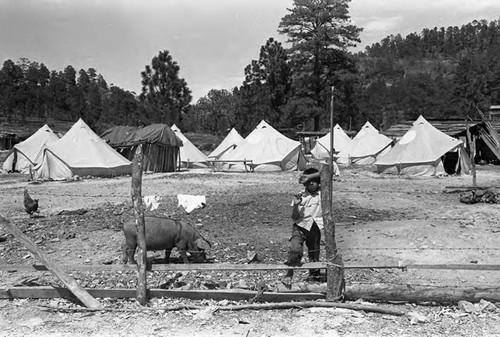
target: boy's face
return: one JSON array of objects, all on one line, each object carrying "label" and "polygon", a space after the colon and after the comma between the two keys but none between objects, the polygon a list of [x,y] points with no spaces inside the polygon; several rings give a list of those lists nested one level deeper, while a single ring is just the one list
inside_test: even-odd
[{"label": "boy's face", "polygon": [[307,181],[304,185],[306,189],[309,193],[315,193],[319,188],[319,183],[311,180],[312,181]]}]

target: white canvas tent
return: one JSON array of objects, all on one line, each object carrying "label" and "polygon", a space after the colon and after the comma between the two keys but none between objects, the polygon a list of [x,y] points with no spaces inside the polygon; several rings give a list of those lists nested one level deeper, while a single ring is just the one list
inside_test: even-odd
[{"label": "white canvas tent", "polygon": [[47,145],[43,152],[42,159],[39,164],[35,167],[35,179],[46,180],[56,180],[71,179],[74,175],[83,176],[103,176],[107,177],[127,174],[131,174],[131,162],[122,156],[91,130],[83,120],[79,119],[61,139]]},{"label": "white canvas tent", "polygon": [[6,159],[3,165],[3,169],[8,172],[19,172],[27,175],[40,161],[44,150],[47,145],[60,139],[46,123],[32,135],[21,143],[16,144],[13,148],[12,152]]},{"label": "white canvas tent", "polygon": [[[338,152],[334,155],[338,164],[348,164],[353,145],[353,141],[338,124],[336,124],[333,131],[334,138],[333,140],[335,152]],[[316,144],[311,151],[314,158],[322,160],[330,158],[329,152],[330,146],[330,132],[322,137],[318,139]]]},{"label": "white canvas tent", "polygon": [[[302,151],[300,142],[288,138],[276,130],[266,122],[262,120],[250,134],[232,151],[221,156],[219,160],[223,161],[240,160],[252,160],[251,169],[255,171],[266,171],[299,170],[305,169],[306,160]],[[228,170],[245,170],[243,165],[228,162]]]},{"label": "white canvas tent", "polygon": [[210,158],[214,158],[216,159],[220,157],[220,156],[228,151],[233,151],[242,140],[243,142],[243,138],[234,127],[230,131],[222,141],[208,156]]},{"label": "white canvas tent", "polygon": [[201,151],[184,135],[182,133],[178,127],[174,124],[171,128],[175,133],[177,137],[181,140],[183,144],[179,150],[180,161],[180,165],[184,167],[203,167],[203,168],[208,166],[208,157]]},{"label": "white canvas tent", "polygon": [[[375,164],[379,173],[391,173],[409,175],[428,175],[432,176],[446,174],[442,159],[441,158],[446,154],[457,159],[455,163],[455,172],[460,167],[461,173],[469,173],[469,161],[464,149],[463,141],[448,136],[431,125],[424,117],[420,116],[413,124],[413,125],[387,154],[378,158]],[[454,152],[457,155],[449,155]]]},{"label": "white canvas tent", "polygon": [[389,151],[392,140],[388,137],[380,133],[371,123],[367,121],[353,139],[352,151],[350,155],[351,163],[361,165],[369,165],[374,163],[377,157],[383,155]]}]

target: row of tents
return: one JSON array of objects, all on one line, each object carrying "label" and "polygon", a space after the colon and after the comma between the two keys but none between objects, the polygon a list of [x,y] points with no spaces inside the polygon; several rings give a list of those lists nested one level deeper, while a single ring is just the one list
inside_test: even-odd
[{"label": "row of tents", "polygon": [[2,167],[6,172],[19,172],[32,175],[35,180],[57,180],[70,179],[76,176],[117,176],[131,173],[131,162],[116,151],[90,129],[91,128],[80,118],[61,139],[47,124],[43,126],[29,138],[13,147],[12,153],[6,159]]},{"label": "row of tents", "polygon": [[[233,171],[247,170],[260,171],[304,170],[308,161],[302,150],[301,143],[285,136],[264,121],[260,122],[250,134],[244,138],[233,128],[222,141],[210,154],[206,155],[184,136],[176,125],[153,124],[142,128],[123,126],[118,126],[108,129],[99,137],[80,118],[61,139],[46,124],[26,140],[16,145],[3,165],[3,170],[31,173],[35,179],[52,180],[70,179],[75,176],[115,176],[131,173],[131,161],[138,145],[143,144],[144,159],[143,164],[144,170],[156,172],[171,172],[181,167],[209,167],[215,163],[221,163],[224,170]],[[393,140],[383,135],[367,121],[352,140],[339,125],[334,126],[333,135],[334,155],[338,164],[375,164],[378,172],[417,175],[437,175],[447,173],[467,173],[469,161],[462,141],[451,137],[437,130],[421,116],[413,123],[412,128],[393,146]],[[329,159],[330,133],[319,139],[311,151],[313,157],[319,161]],[[445,170],[447,166],[453,168]]]},{"label": "row of tents", "polygon": [[[411,128],[394,144],[392,139],[382,134],[367,121],[358,133],[351,139],[339,125],[335,126],[333,131],[334,135],[333,140],[337,164],[356,164],[360,165],[369,164],[375,165],[378,173],[383,173],[430,176],[461,173],[468,174],[470,167],[470,160],[466,151],[463,141],[449,136],[433,126],[421,115],[413,124]],[[319,138],[311,153],[316,159],[325,159],[329,157],[330,132],[323,137]]]},{"label": "row of tents", "polygon": [[181,167],[210,167],[216,159],[233,163],[228,165],[227,170],[245,170],[249,168],[237,161],[239,157],[249,165],[253,171],[270,171],[304,169],[306,160],[301,150],[301,144],[284,136],[263,120],[244,140],[234,128],[213,152],[207,155],[198,149],[180,130],[175,124],[171,127],[163,124],[154,124],[142,127],[117,126],[106,130],[100,137],[80,118],[61,139],[47,124],[42,127],[29,138],[15,146],[1,167],[8,172],[19,172],[32,175],[35,180],[64,180],[71,179],[75,176],[117,176],[131,173],[131,163],[137,146],[142,143],[144,156],[143,165],[144,170],[156,172],[172,172]]}]

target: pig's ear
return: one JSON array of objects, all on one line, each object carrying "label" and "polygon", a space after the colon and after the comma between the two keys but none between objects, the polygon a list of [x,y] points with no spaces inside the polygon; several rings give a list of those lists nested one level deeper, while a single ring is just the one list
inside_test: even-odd
[{"label": "pig's ear", "polygon": [[205,250],[209,250],[211,247],[210,243],[205,240],[201,238],[198,238],[195,242],[198,248],[201,249]]}]

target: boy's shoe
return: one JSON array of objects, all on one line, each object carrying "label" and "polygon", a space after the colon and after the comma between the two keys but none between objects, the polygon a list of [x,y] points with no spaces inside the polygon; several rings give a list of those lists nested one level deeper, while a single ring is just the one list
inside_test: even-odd
[{"label": "boy's shoe", "polygon": [[302,266],[302,264],[303,264],[301,260],[297,260],[293,261],[288,260],[284,262],[285,265],[290,266]]}]

